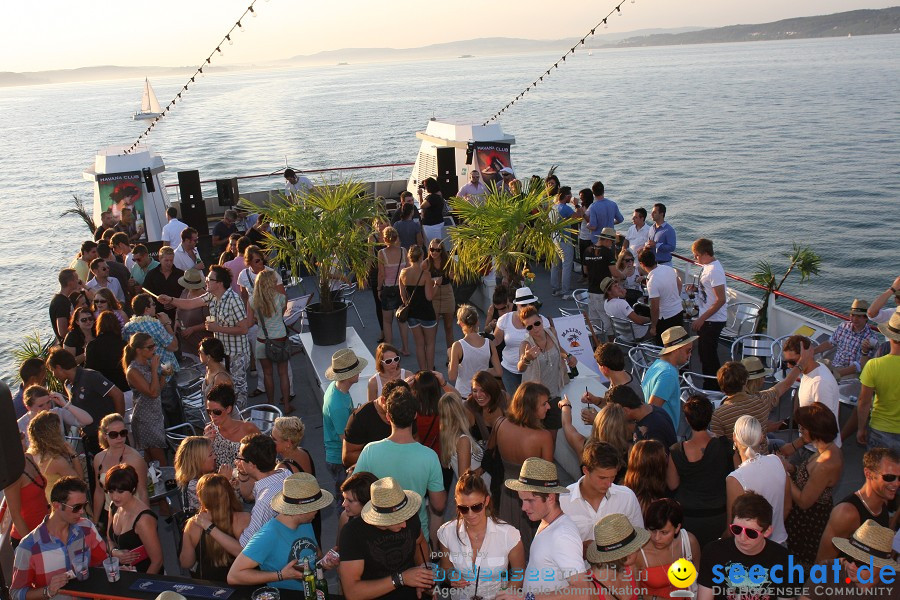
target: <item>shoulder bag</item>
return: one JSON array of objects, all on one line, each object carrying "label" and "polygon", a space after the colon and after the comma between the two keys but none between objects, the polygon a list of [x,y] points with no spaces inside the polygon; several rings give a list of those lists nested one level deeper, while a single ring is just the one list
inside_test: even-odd
[{"label": "shoulder bag", "polygon": [[[396,310],[395,316],[399,323],[406,323],[409,317],[410,305],[415,294],[418,290],[419,284],[425,271],[423,267],[420,267],[421,270],[420,275],[414,290],[410,296],[409,300]],[[399,279],[399,271],[398,273],[398,281]]]},{"label": "shoulder bag", "polygon": [[291,356],[290,344],[287,337],[275,339],[269,337],[265,323],[265,318],[260,318],[259,323],[264,333],[265,341],[264,339],[265,354],[267,359],[275,363],[281,363],[289,361]]}]

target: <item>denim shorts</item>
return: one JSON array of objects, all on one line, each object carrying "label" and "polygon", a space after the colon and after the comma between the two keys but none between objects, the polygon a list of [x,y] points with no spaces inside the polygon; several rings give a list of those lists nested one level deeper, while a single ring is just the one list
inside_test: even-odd
[{"label": "denim shorts", "polygon": [[437,326],[437,320],[422,320],[411,317],[409,317],[407,321],[408,328],[414,328],[420,326],[424,328],[433,328]]}]

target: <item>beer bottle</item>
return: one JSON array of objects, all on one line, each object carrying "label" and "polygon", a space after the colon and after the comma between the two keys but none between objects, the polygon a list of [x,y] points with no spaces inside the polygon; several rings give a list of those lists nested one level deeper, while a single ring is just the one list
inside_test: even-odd
[{"label": "beer bottle", "polygon": [[329,594],[328,585],[325,579],[323,567],[318,564],[316,571],[316,579],[315,583],[316,591],[316,600],[329,600]]},{"label": "beer bottle", "polygon": [[315,581],[315,576],[311,568],[310,561],[313,559],[311,558],[304,562],[303,569],[303,578],[302,583],[305,600],[312,600],[315,596],[316,592]]}]

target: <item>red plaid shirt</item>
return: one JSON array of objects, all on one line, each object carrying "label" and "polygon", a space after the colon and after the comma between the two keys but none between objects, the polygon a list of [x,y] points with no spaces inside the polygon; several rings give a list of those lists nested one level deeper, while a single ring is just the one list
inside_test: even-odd
[{"label": "red plaid shirt", "polygon": [[107,555],[104,545],[93,523],[85,518],[69,528],[68,540],[64,543],[50,533],[46,517],[40,525],[23,538],[15,553],[13,574],[10,585],[12,597],[17,600],[24,600],[29,589],[39,589],[48,585],[53,576],[70,570],[77,571],[86,563],[93,567],[100,566]]}]

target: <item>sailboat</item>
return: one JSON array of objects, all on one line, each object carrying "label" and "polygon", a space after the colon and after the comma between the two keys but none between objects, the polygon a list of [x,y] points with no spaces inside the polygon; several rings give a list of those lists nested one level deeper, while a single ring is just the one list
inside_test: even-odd
[{"label": "sailboat", "polygon": [[143,92],[140,111],[133,114],[133,120],[139,120],[152,119],[158,117],[162,111],[154,91],[149,81],[149,79],[145,78],[145,86]]}]

